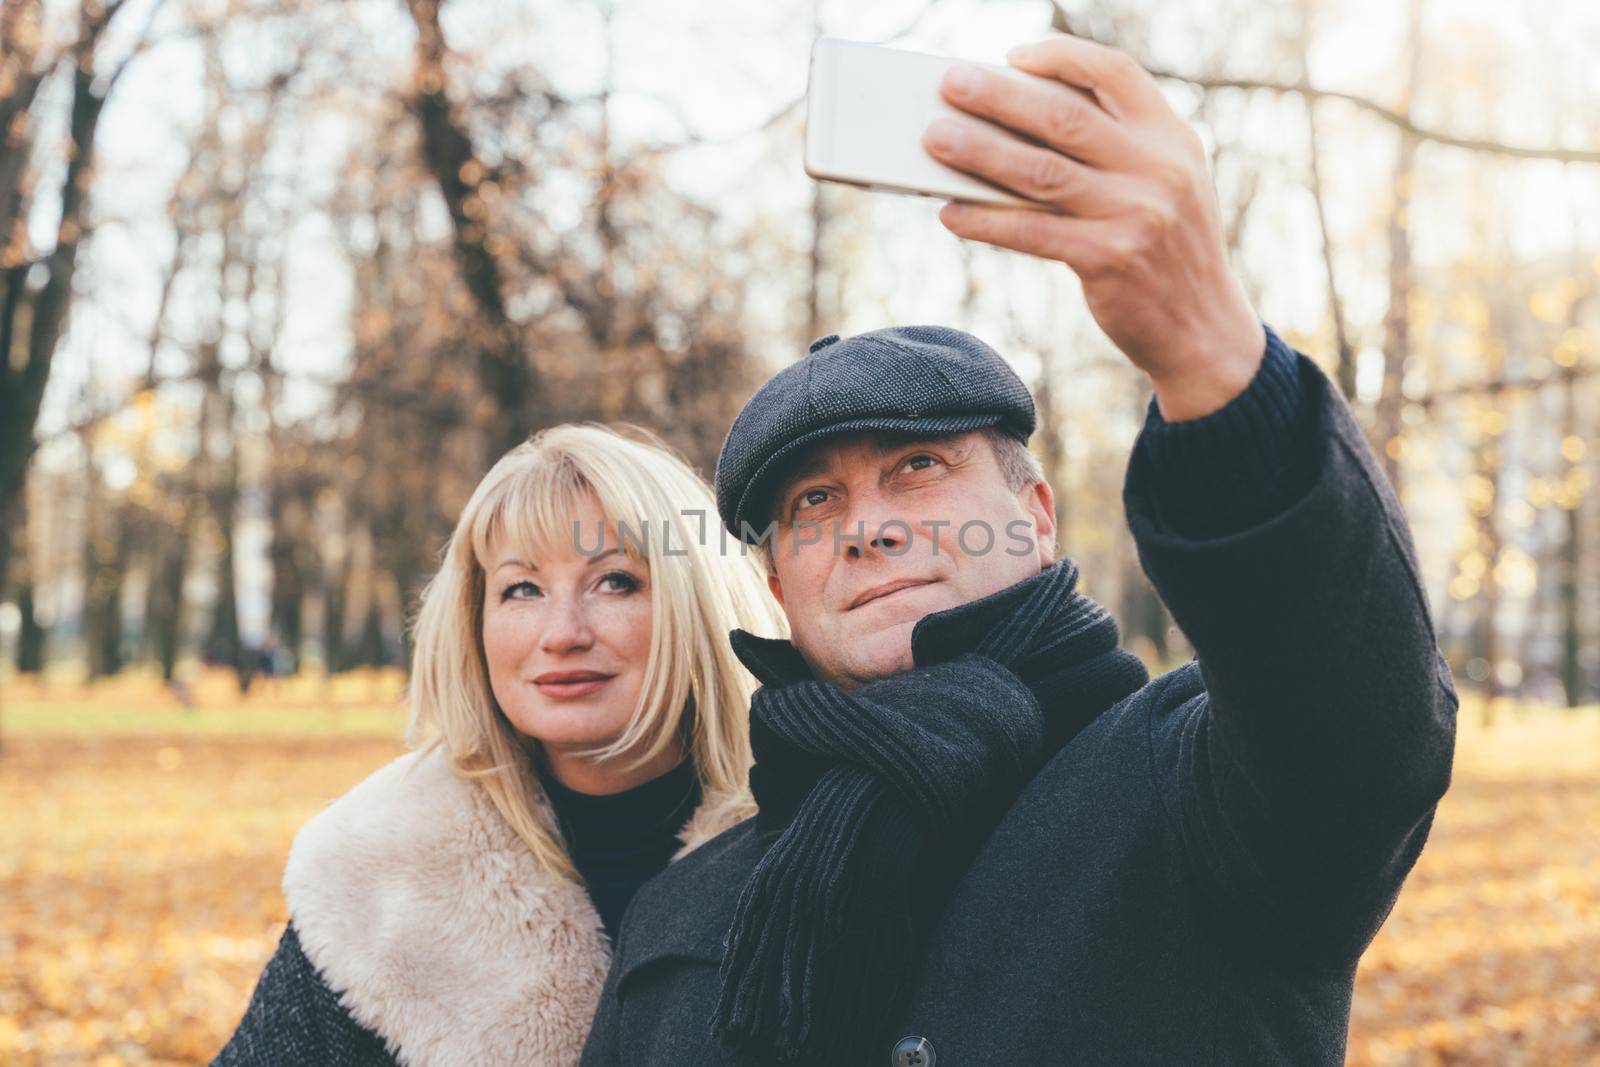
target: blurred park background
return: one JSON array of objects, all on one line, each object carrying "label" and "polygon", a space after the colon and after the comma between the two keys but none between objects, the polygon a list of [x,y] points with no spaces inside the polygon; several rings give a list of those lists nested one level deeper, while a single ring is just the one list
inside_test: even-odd
[{"label": "blurred park background", "polygon": [[459,507],[493,458],[540,426],[584,418],[653,428],[709,475],[725,428],[753,387],[822,334],[928,321],[971,329],[1009,357],[1040,400],[1039,452],[1056,489],[1065,548],[1154,670],[1184,661],[1189,651],[1141,574],[1121,517],[1121,477],[1149,392],[1096,329],[1066,268],[958,241],[937,224],[934,203],[812,183],[800,168],[807,53],[819,32],[999,62],[1007,47],[1056,29],[1101,39],[1139,57],[1210,146],[1231,255],[1261,316],[1324,367],[1354,406],[1410,515],[1440,636],[1465,698],[1456,782],[1398,908],[1363,964],[1350,1033],[1352,1063],[1600,1064],[1600,161],[1600,6],[1581,0],[1513,6],[1481,0],[1062,0],[768,0],[519,0],[0,0],[0,980],[0,1063],[205,1062],[231,1031],[285,919],[278,879],[295,828],[399,750],[408,620]]}]

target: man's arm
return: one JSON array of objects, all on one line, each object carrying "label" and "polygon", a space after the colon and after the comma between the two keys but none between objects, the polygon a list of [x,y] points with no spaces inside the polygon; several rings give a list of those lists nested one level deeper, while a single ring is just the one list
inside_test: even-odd
[{"label": "man's arm", "polygon": [[[1168,424],[1153,410],[1130,461],[1124,502],[1146,572],[1197,651],[1205,689],[1152,727],[1155,782],[1193,866],[1234,929],[1258,934],[1260,947],[1306,959],[1349,959],[1371,940],[1422,846],[1436,805],[1450,781],[1457,697],[1436,641],[1405,518],[1342,398],[1317,368],[1273,339],[1261,372],[1246,392],[1208,419]],[[1280,361],[1296,360],[1297,395],[1286,394]]]},{"label": "man's arm", "polygon": [[1027,137],[961,118],[931,124],[923,142],[934,157],[1048,206],[1052,211],[946,204],[939,217],[955,234],[1062,262],[1080,277],[1088,308],[1112,342],[1151,379],[1157,400],[1130,467],[1124,502],[1146,571],[1198,651],[1202,678],[1181,710],[1152,723],[1157,779],[1194,865],[1238,924],[1304,959],[1344,958],[1371,937],[1420,848],[1435,804],[1449,782],[1456,697],[1435,638],[1404,516],[1344,402],[1313,363],[1295,355],[1291,375],[1229,269],[1216,197],[1199,137],[1166,103],[1153,78],[1125,53],[1065,35],[1014,50],[1009,62],[1046,80],[1030,83],[958,64],[941,86],[952,105]]}]

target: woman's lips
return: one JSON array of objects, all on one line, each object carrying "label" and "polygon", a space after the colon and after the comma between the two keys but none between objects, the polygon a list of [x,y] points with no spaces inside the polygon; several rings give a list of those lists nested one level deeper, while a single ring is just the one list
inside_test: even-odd
[{"label": "woman's lips", "polygon": [[596,677],[567,680],[538,681],[534,683],[543,695],[560,699],[580,697],[594,693],[613,680],[612,676]]}]

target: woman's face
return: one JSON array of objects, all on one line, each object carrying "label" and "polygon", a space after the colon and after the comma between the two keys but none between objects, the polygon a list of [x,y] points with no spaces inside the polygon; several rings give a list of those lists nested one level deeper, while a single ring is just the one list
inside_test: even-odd
[{"label": "woman's face", "polygon": [[620,736],[639,698],[651,641],[652,613],[648,567],[618,551],[615,530],[606,524],[602,554],[592,553],[604,515],[592,498],[572,519],[578,522],[586,555],[570,542],[548,558],[524,559],[511,544],[492,544],[486,561],[483,641],[492,691],[501,709],[520,733],[541,743],[556,777],[571,788],[594,793],[618,792],[672,768],[678,755],[661,768],[646,767],[622,777],[574,756],[575,750],[606,744]]}]

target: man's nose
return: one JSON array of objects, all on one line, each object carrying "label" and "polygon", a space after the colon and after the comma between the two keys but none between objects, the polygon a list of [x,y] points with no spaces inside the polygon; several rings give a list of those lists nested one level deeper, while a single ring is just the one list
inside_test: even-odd
[{"label": "man's nose", "polygon": [[877,493],[856,497],[851,507],[841,521],[839,540],[841,554],[847,559],[860,560],[870,553],[891,556],[904,554],[908,547],[911,532],[909,524],[891,508],[888,501]]},{"label": "man's nose", "polygon": [[586,606],[580,596],[558,596],[552,596],[546,611],[542,613],[539,646],[541,650],[550,653],[560,653],[583,650],[593,644],[593,635]]}]

